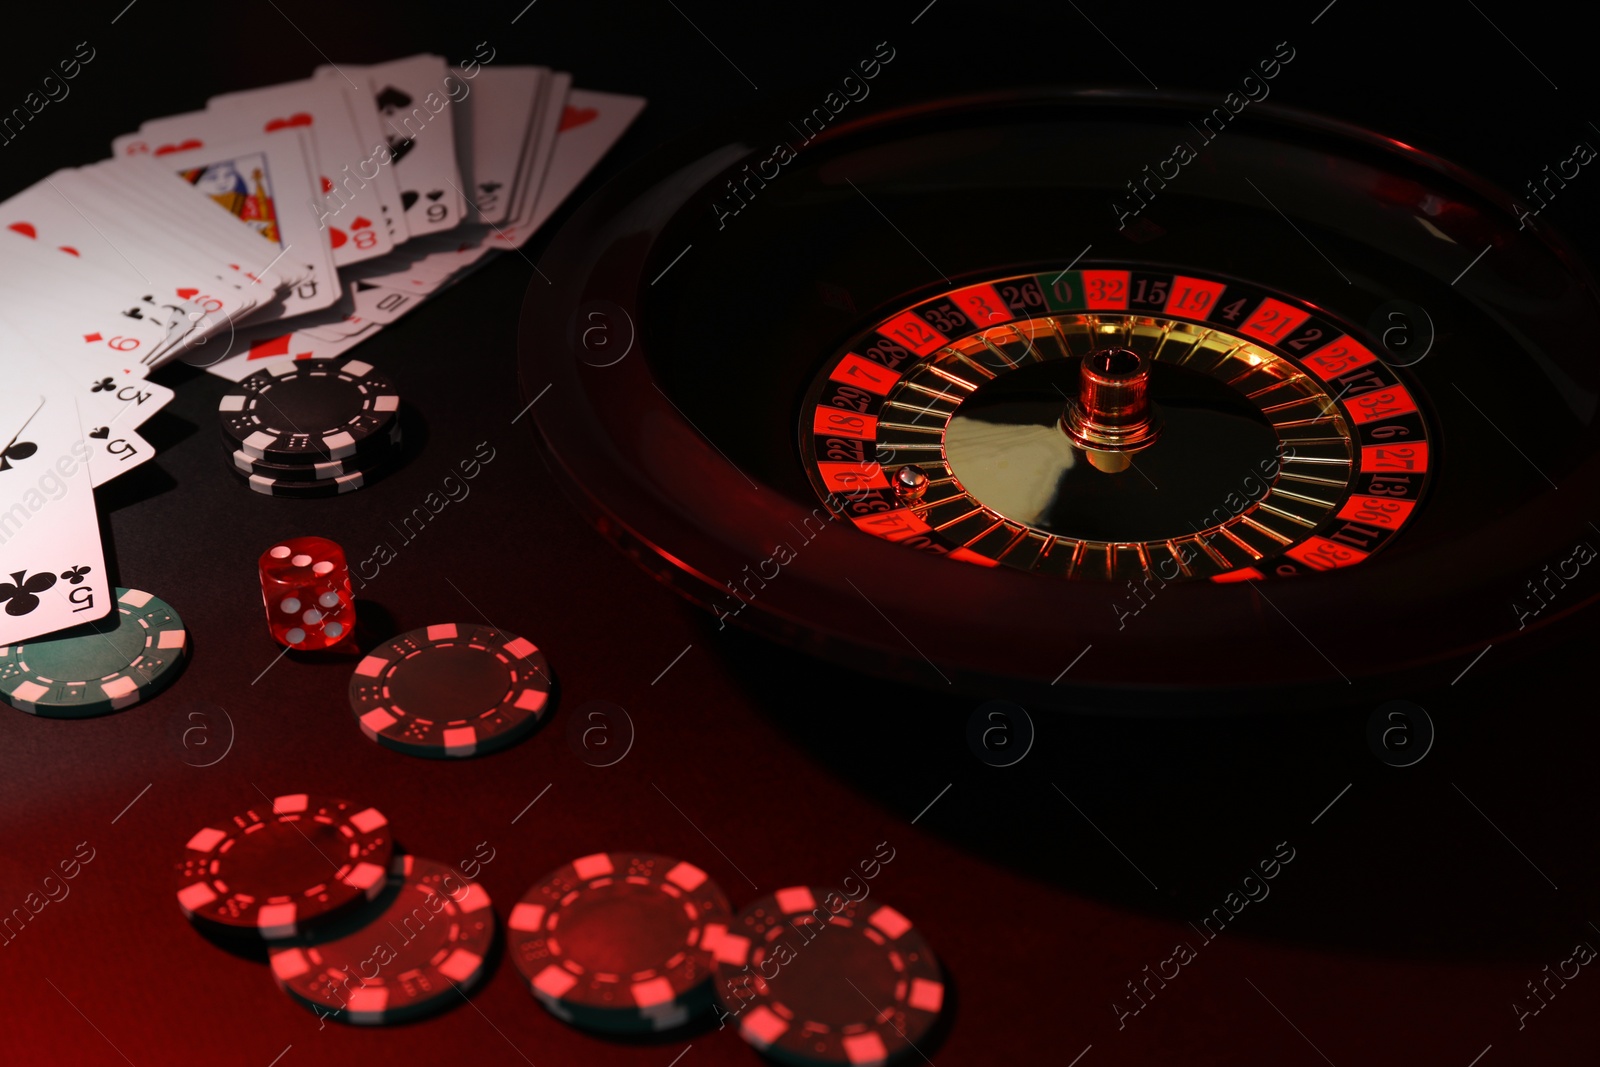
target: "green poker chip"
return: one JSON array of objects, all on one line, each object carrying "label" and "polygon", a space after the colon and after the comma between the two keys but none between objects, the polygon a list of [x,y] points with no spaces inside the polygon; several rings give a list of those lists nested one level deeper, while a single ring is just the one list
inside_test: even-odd
[{"label": "green poker chip", "polygon": [[172,608],[154,594],[118,587],[115,610],[102,619],[30,641],[0,649],[0,694],[13,708],[49,718],[81,718],[105,714],[131,706],[162,688],[176,676],[189,646],[183,622]]}]

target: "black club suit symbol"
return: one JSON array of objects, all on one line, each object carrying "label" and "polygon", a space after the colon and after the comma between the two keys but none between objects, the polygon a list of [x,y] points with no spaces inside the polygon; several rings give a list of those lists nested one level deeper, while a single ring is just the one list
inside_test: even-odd
[{"label": "black club suit symbol", "polygon": [[35,610],[41,603],[38,594],[52,588],[57,580],[56,575],[48,573],[37,573],[28,578],[26,570],[11,573],[11,582],[0,583],[0,601],[6,601],[6,614],[13,616],[23,616]]},{"label": "black club suit symbol", "polygon": [[115,383],[113,378],[109,377],[105,377],[93,383],[91,393],[97,393],[103,391],[112,391],[115,387]]}]

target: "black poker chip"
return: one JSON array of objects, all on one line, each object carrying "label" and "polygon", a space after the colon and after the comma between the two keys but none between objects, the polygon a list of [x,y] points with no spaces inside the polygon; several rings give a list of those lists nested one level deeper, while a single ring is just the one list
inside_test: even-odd
[{"label": "black poker chip", "polygon": [[496,924],[491,901],[485,889],[441,863],[405,854],[393,860],[386,906],[366,927],[319,945],[273,947],[271,969],[280,987],[294,999],[322,1016],[358,1025],[389,1024],[413,1020],[458,1004],[489,973],[486,961],[495,938]]},{"label": "black poker chip", "polygon": [[330,481],[351,473],[371,471],[389,462],[398,450],[402,442],[400,425],[397,419],[391,427],[382,446],[369,452],[364,450],[358,455],[338,460],[322,460],[315,455],[307,456],[305,462],[283,463],[253,458],[242,449],[234,449],[229,457],[235,471],[247,477],[260,476],[275,482],[305,482]]},{"label": "black poker chip", "polygon": [[724,1009],[723,1023],[736,1022],[742,1038],[772,1059],[795,1066],[880,1064],[916,1057],[918,1043],[932,1030],[943,1008],[945,988],[941,969],[924,937],[903,914],[869,896],[858,900],[831,889],[799,886],[782,889],[743,908],[714,948],[716,993]]},{"label": "black poker chip", "polygon": [[377,647],[357,664],[349,685],[349,701],[364,733],[382,745],[412,755],[439,758],[467,757],[508,747],[532,732],[546,711],[552,685],[548,662],[538,647],[526,639],[489,626],[445,623],[410,631]]},{"label": "black poker chip", "polygon": [[300,464],[341,460],[388,447],[387,433],[398,418],[399,398],[392,382],[369,364],[355,359],[343,362],[321,361],[286,362],[269,366],[242,380],[235,390],[224,395],[218,404],[224,438],[251,458],[277,463]]},{"label": "black poker chip", "polygon": [[532,993],[551,1013],[573,1025],[611,1034],[644,1034],[676,1028],[710,1012],[714,1002],[711,982],[713,953],[732,919],[727,896],[707,873],[689,862],[651,853],[617,852],[584,856],[547,874],[527,891],[508,917],[509,951]]},{"label": "black poker chip", "polygon": [[227,465],[230,472],[253,491],[268,496],[290,498],[321,498],[338,496],[361,488],[377,478],[388,469],[392,457],[385,456],[374,458],[365,469],[355,469],[334,477],[317,480],[289,480],[270,477],[260,474],[244,474],[231,462]]},{"label": "black poker chip", "polygon": [[251,934],[267,942],[300,937],[317,925],[359,909],[382,892],[395,848],[386,817],[377,809],[334,798],[303,794],[278,796],[226,821],[207,826],[191,837],[177,866],[179,907],[198,927],[224,935]]}]

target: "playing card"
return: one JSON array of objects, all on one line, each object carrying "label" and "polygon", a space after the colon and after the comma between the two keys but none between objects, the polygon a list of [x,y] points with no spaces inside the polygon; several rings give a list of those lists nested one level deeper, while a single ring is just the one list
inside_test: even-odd
[{"label": "playing card", "polygon": [[[264,311],[259,317],[288,318],[327,307],[338,300],[339,284],[327,233],[317,228],[312,203],[313,192],[305,162],[302,143],[286,131],[264,136],[275,140],[219,146],[211,151],[188,153],[196,159],[194,165],[184,167],[178,172],[267,241],[271,260],[263,265],[269,270],[292,255],[297,266],[304,266],[306,277],[284,293],[276,311]],[[292,209],[295,204],[305,206],[304,212]],[[173,157],[173,163],[188,162],[181,157]]]},{"label": "playing card", "polygon": [[414,239],[396,255],[352,268],[347,275],[349,284],[364,283],[414,294],[426,294],[436,291],[448,277],[466,263],[488,254],[495,231],[488,226],[466,225],[453,233]]},{"label": "playing card", "polygon": [[99,215],[97,224],[120,225],[130,213],[134,221],[165,226],[167,240],[211,258],[220,256],[232,282],[254,290],[255,299],[262,299],[262,286],[269,292],[300,284],[310,276],[310,271],[294,257],[280,258],[270,270],[259,264],[272,247],[264,244],[253,230],[240,226],[233,200],[215,198],[189,182],[183,172],[172,170],[160,156],[119,156],[73,172],[76,180],[98,190],[110,206]]},{"label": "playing card", "polygon": [[393,165],[383,161],[389,158],[387,140],[383,135],[380,117],[364,79],[358,84],[334,72],[335,77],[314,79],[332,85],[342,92],[360,141],[361,157],[357,170],[362,177],[375,173],[372,179],[376,184],[386,226],[395,246],[408,242],[410,236],[401,202],[400,188]]},{"label": "playing card", "polygon": [[[109,161],[91,168],[59,171],[0,205],[0,224],[50,247],[152,287],[168,281],[204,289],[219,286],[233,292],[245,287],[249,280],[224,262],[239,255],[244,246],[219,240],[215,227],[224,224],[238,230],[216,203],[195,190],[175,174],[156,166],[154,173],[173,195],[186,196],[188,212],[179,215],[148,200],[145,185],[153,174],[136,161]],[[263,250],[252,239],[253,251]],[[250,297],[259,303],[260,293]]]},{"label": "playing card", "polygon": [[415,241],[397,255],[354,268],[349,281],[373,284],[413,294],[434,294],[473,268],[491,251],[515,249],[527,240],[581,181],[594,164],[612,146],[645,105],[641,98],[581,91],[567,92],[570,76],[558,73],[550,78],[550,88],[529,143],[515,213],[504,225],[464,226],[454,233]]},{"label": "playing card", "polygon": [[462,170],[463,187],[469,200],[468,221],[495,224],[503,223],[511,212],[520,163],[524,154],[549,71],[538,67],[488,67],[480,69],[472,84],[472,92],[459,104],[456,119],[457,154]]},{"label": "playing card", "polygon": [[536,206],[537,198],[554,153],[560,119],[570,92],[571,78],[569,74],[559,72],[552,75],[547,83],[547,89],[539,104],[520,165],[514,204],[504,224],[492,227],[493,233],[484,239],[494,248],[509,249],[520,247],[533,233],[530,223]]},{"label": "playing card", "polygon": [[113,374],[75,380],[77,402],[81,416],[89,425],[85,431],[104,426],[117,432],[130,431],[141,425],[175,397],[172,388],[142,379],[124,380]]},{"label": "playing card", "polygon": [[147,316],[127,286],[114,279],[108,285],[91,267],[20,238],[6,236],[0,263],[0,316],[62,367],[77,372],[131,370],[142,376],[149,369],[142,357],[159,349],[167,340],[167,326]]},{"label": "playing card", "polygon": [[[304,333],[322,340],[337,340],[361,331],[370,324],[355,314],[352,287],[348,279],[344,279],[340,299],[337,303],[319,312],[297,317],[292,324],[295,332]],[[389,261],[387,256],[383,262]]]},{"label": "playing card", "polygon": [[142,437],[131,429],[110,424],[94,424],[91,419],[84,427],[84,441],[89,450],[89,465],[92,487],[99,487],[152,458],[155,451]]},{"label": "playing card", "polygon": [[296,127],[308,132],[314,147],[324,208],[317,225],[327,230],[335,263],[344,266],[388,254],[395,247],[384,220],[380,191],[374,180],[380,167],[376,160],[364,159],[358,134],[343,93],[336,84],[314,79],[217,96],[208,101],[208,112],[242,128],[268,133]]},{"label": "playing card", "polygon": [[[578,90],[566,94],[567,75],[553,76],[550,98],[539,121],[546,124],[531,137],[527,179],[520,190],[518,214],[501,226],[464,226],[456,233],[414,242],[400,255],[363,265],[352,274],[352,282],[378,285],[417,295],[435,294],[476,268],[490,251],[514,249],[531,237],[621,136],[645,105],[643,98]],[[536,189],[533,182],[543,159],[548,159],[548,170]]]},{"label": "playing card", "polygon": [[379,326],[389,325],[421,304],[423,299],[421,295],[378,286],[371,283],[356,281],[350,286],[354,303],[354,313]]},{"label": "playing card", "polygon": [[519,247],[533,231],[528,226],[553,155],[561,117],[570,93],[572,79],[570,73],[556,72],[548,79],[547,90],[539,104],[520,166],[514,206],[497,238],[503,247]]},{"label": "playing card", "polygon": [[555,148],[560,115],[568,95],[570,75],[556,74],[551,77],[528,138],[520,168],[514,207],[505,225],[466,225],[456,232],[413,242],[406,251],[411,258],[402,262],[393,257],[360,267],[352,278],[406,292],[427,294],[439,291],[471,269],[493,251],[515,249],[534,232],[527,224],[534,211],[534,199]]},{"label": "playing card", "polygon": [[339,289],[328,232],[317,225],[321,199],[312,185],[311,148],[297,127],[240,138],[220,117],[203,112],[146,122],[139,133],[114,140],[114,150],[129,154],[139,143],[155,143],[149,154],[162,157],[173,170],[234,215],[237,220],[268,242],[273,255],[268,268],[291,255],[309,271],[309,279],[294,286],[277,306],[258,312],[255,319],[286,318],[327,307],[338,301]]},{"label": "playing card", "polygon": [[107,577],[90,479],[89,454],[66,383],[17,336],[0,328],[0,344],[7,382],[0,394],[0,646],[8,646],[106,615],[115,601]]},{"label": "playing card", "polygon": [[338,322],[322,323],[309,323],[310,316],[297,322],[298,331],[322,341],[337,342],[376,327],[387,326],[418,306],[427,298],[426,294],[405,292],[378,286],[361,280],[353,279],[347,282],[343,303],[345,313]]},{"label": "playing card", "polygon": [[[91,377],[74,375],[68,371],[55,374],[55,386],[59,391],[51,397],[60,403],[74,405],[81,425],[84,460],[90,470],[90,487],[98,487],[150,458],[154,450],[134,429],[174,398],[170,388],[138,378],[129,372]],[[48,356],[47,349],[36,348],[35,355]],[[0,337],[17,338],[16,334],[0,333]]]},{"label": "playing card", "polygon": [[[644,104],[638,98],[571,90],[571,76],[532,67],[481,68],[471,78],[434,55],[418,55],[375,66],[320,67],[311,80],[216,96],[206,111],[153,120],[113,143],[121,172],[104,163],[72,173],[71,181],[112,235],[141,249],[127,261],[152,283],[134,298],[152,325],[166,325],[166,337],[138,344],[236,380],[271,360],[333,358],[478,268],[494,251],[516,249],[530,237],[628,126]],[[122,297],[98,274],[68,301],[23,284],[24,300],[47,296],[37,311],[0,292],[0,309],[57,352],[74,329],[83,337],[105,332],[96,324]],[[196,216],[156,180],[165,167],[182,179],[176,185],[208,198],[215,210]],[[274,260],[242,266],[238,241],[270,240]],[[138,208],[126,222],[117,216],[119,180]],[[306,221],[326,240],[322,256],[296,254],[310,242]],[[115,382],[132,373],[111,360],[93,368]],[[343,228],[342,217],[364,206],[362,227]],[[214,311],[218,295],[237,301],[238,310]],[[206,271],[204,284],[175,281]],[[0,264],[0,284],[15,275]],[[357,240],[370,259],[351,252]]]},{"label": "playing card", "polygon": [[66,254],[10,227],[0,233],[0,315],[42,348],[46,356],[71,372],[136,373],[140,377],[181,346],[204,341],[208,332],[228,326],[227,321],[207,314],[220,305],[204,295],[185,290],[194,299],[185,299],[157,286],[149,289],[76,254]]},{"label": "playing card", "polygon": [[[117,278],[123,283],[115,298],[137,310],[139,316],[161,324],[170,343],[214,327],[227,317],[242,317],[256,306],[261,296],[245,291],[244,279],[195,248],[163,242],[160,232],[153,235],[126,228],[128,211],[119,219],[99,215],[94,190],[83,185],[77,172],[60,172],[0,205],[0,222],[9,233],[36,244],[57,267],[80,276],[92,270],[104,279]],[[160,344],[140,351],[139,359],[149,367],[165,354]],[[173,184],[187,188],[173,176]],[[14,248],[9,238],[3,246]]]},{"label": "playing card", "polygon": [[398,183],[408,231],[414,237],[452,229],[461,223],[465,206],[455,148],[454,101],[470,93],[470,85],[451,72],[442,57],[419,55],[366,67],[322,67],[317,70],[317,78],[367,78]]},{"label": "playing card", "polygon": [[577,187],[594,166],[611,148],[643,109],[646,101],[640,97],[574,89],[569,94],[558,124],[554,152],[526,228],[529,235],[536,231]]},{"label": "playing card", "polygon": [[329,342],[298,331],[282,332],[282,327],[241,331],[224,358],[204,367],[208,372],[235,382],[240,381],[270,363],[283,360],[326,359],[336,357],[367,338],[378,327],[371,326],[359,333],[337,341]]}]

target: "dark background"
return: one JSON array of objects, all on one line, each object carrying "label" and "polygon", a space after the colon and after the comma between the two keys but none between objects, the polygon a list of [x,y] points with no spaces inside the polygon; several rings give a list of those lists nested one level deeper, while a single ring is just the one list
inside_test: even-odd
[{"label": "dark background", "polygon": [[[1229,1064],[1575,1064],[1593,1061],[1600,982],[1588,966],[1519,1030],[1511,1004],[1581,941],[1600,946],[1591,619],[1572,621],[1530,662],[1508,670],[1490,653],[1452,685],[1460,665],[1402,695],[1428,709],[1439,735],[1427,758],[1407,770],[1380,764],[1364,739],[1370,707],[1205,721],[1041,716],[1030,757],[1008,770],[983,766],[966,746],[965,720],[978,701],[872,683],[727,631],[654,584],[581,523],[545,470],[515,387],[515,326],[532,264],[510,254],[355,351],[394,376],[408,402],[404,469],[355,495],[329,501],[278,501],[248,493],[222,469],[213,416],[224,381],[179,366],[158,373],[179,399],[144,429],[161,454],[99,495],[119,583],[155,591],[183,613],[194,656],[173,689],[122,714],[76,723],[0,713],[0,911],[9,912],[83,841],[95,859],[0,952],[0,1059],[12,1064],[420,1063],[754,1064],[754,1052],[715,1028],[636,1047],[572,1032],[538,1007],[506,959],[470,1001],[429,1022],[381,1031],[326,1025],[276,991],[265,966],[229,955],[192,933],[173,902],[169,866],[193,831],[280,792],[341,793],[382,807],[407,850],[449,863],[494,849],[480,876],[502,915],[544,871],[590,851],[636,847],[684,856],[709,869],[739,905],[787,884],[834,882],[886,840],[897,852],[872,889],[918,923],[946,964],[954,993],[949,1029],[920,1050],[934,1063]],[[540,63],[572,71],[579,86],[648,96],[650,107],[549,229],[604,178],[700,123],[782,93],[819,96],[885,39],[898,54],[872,86],[876,102],[1033,83],[1149,87],[1228,90],[1281,40],[1298,50],[1271,99],[1340,116],[1453,158],[1513,190],[1600,133],[1590,123],[1596,75],[1584,36],[1546,9],[1503,2],[1404,6],[1347,0],[1301,4],[1062,5],[1054,11],[958,0],[903,4],[511,3],[498,6],[118,3],[14,11],[0,66],[0,109],[10,110],[85,39],[96,52],[70,89],[0,151],[0,194],[105,155],[110,140],[148,117],[196,109],[212,94],[307,76],[322,61],[365,63],[427,50],[461,58],[488,40],[499,63]],[[359,733],[344,699],[350,661],[278,655],[262,621],[254,560],[276,539],[309,532],[335,538],[356,560],[386,539],[399,554],[360,595],[365,645],[428,622],[490,620],[543,646],[562,684],[558,708],[538,735],[509,752],[470,762],[423,762],[377,747]],[[567,740],[567,723],[591,699],[622,704],[638,731],[630,755],[611,768],[589,767]],[[408,545],[389,528],[485,440],[496,450],[464,502],[450,505]],[[1282,841],[1296,856],[1214,943],[1190,928]],[[1182,940],[1199,956],[1119,1031],[1111,1003]],[[1600,187],[1584,172],[1540,216],[1596,248],[1581,226]],[[208,722],[207,749],[181,737],[194,721]]]}]

